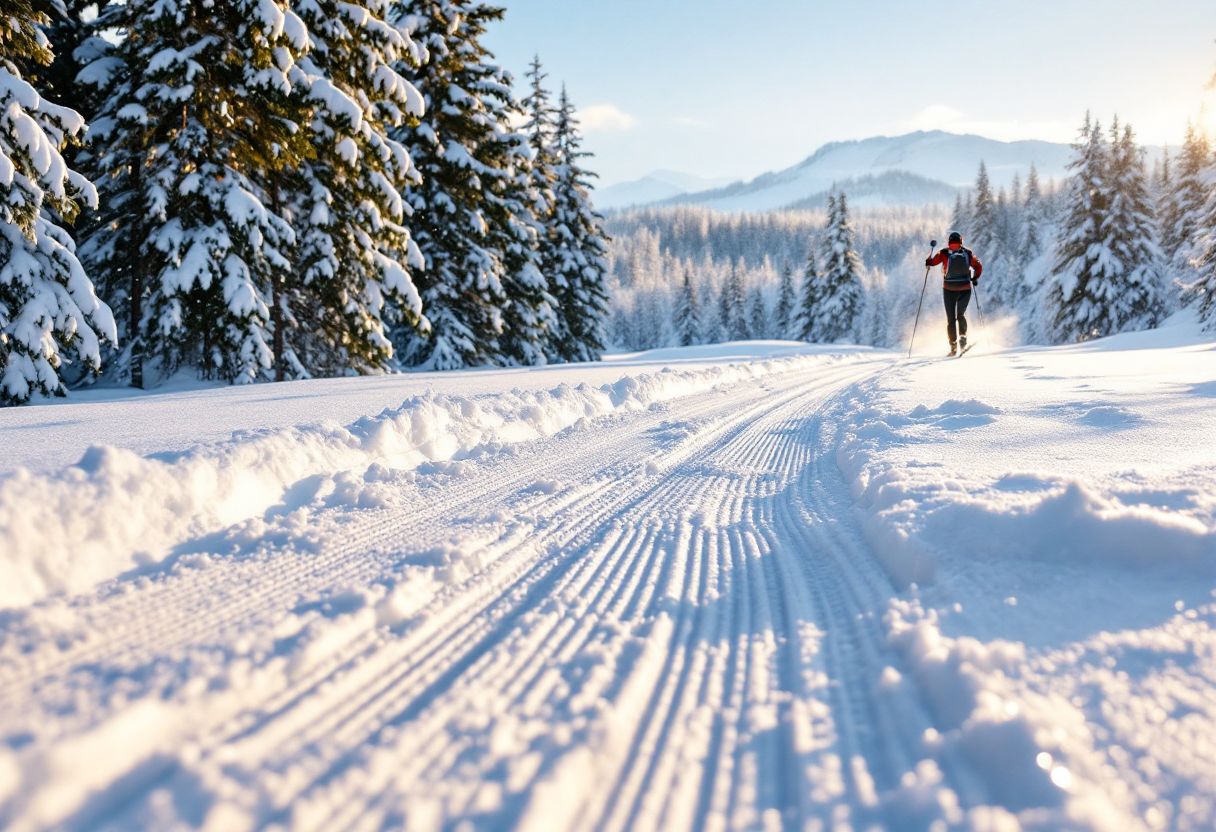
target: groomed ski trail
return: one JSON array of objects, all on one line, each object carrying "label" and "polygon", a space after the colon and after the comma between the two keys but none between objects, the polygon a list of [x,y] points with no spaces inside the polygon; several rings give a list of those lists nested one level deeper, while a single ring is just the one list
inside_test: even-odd
[{"label": "groomed ski trail", "polygon": [[[862,539],[833,451],[840,392],[890,365],[884,361],[779,374],[596,422],[473,461],[438,465],[394,478],[388,504],[372,508],[301,506],[196,541],[175,561],[57,607],[92,635],[67,644],[46,638],[54,617],[44,611],[11,614],[0,649],[0,726],[55,724],[56,736],[37,736],[0,764],[0,823],[10,829],[394,829],[646,830],[864,828],[911,816],[904,796],[932,723],[913,687],[882,684],[898,661],[881,620],[894,589]],[[942,758],[945,781],[968,803],[966,773]],[[5,794],[5,765],[38,774]]]}]

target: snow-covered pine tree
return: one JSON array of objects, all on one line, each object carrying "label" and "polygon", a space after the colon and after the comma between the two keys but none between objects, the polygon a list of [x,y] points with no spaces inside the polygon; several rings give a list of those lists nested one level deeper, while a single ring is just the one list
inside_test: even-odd
[{"label": "snow-covered pine tree", "polygon": [[1108,174],[1108,150],[1098,121],[1087,112],[1082,128],[1073,146],[1073,156],[1068,165],[1071,174],[1066,183],[1067,193],[1053,269],[1044,290],[1044,316],[1049,322],[1050,336],[1057,342],[1079,341],[1105,334],[1098,329],[1100,315],[1093,301],[1087,297],[1087,287],[1100,267],[1101,230],[1106,221],[1109,185]]},{"label": "snow-covered pine tree", "polygon": [[405,223],[410,210],[401,194],[420,180],[407,146],[389,133],[417,122],[425,110],[422,95],[401,73],[407,67],[419,66],[424,55],[403,24],[388,18],[390,0],[290,0],[309,30],[310,51],[298,61],[300,94],[315,108],[309,130],[314,158],[306,159],[290,182],[288,202],[299,239],[300,275],[312,308],[308,309],[311,337],[301,348],[304,367],[326,374],[373,373],[388,370],[395,352],[388,331],[395,324],[426,329],[423,306],[410,270],[424,268],[423,258]]},{"label": "snow-covered pine tree", "polygon": [[[1210,331],[1216,329],[1216,156],[1209,156],[1209,163],[1203,174],[1203,180],[1211,184],[1207,199],[1196,220],[1193,233],[1195,238],[1190,248],[1191,258],[1187,266],[1191,269],[1192,281],[1187,286],[1188,292],[1197,298],[1198,313],[1205,329]],[[1174,177],[1176,187],[1178,174]]]},{"label": "snow-covered pine tree", "polygon": [[1010,299],[1011,307],[1020,319],[1024,335],[1028,340],[1041,339],[1042,317],[1034,297],[1043,278],[1043,263],[1031,266],[1043,253],[1050,230],[1049,206],[1044,194],[1036,166],[1032,162],[1025,187],[1025,195],[1020,207],[1020,234],[1015,243],[1015,249],[1018,253],[1018,274]]},{"label": "snow-covered pine tree", "polygon": [[743,281],[743,275],[746,269],[745,261],[741,258],[732,266],[723,289],[721,305],[721,313],[727,339],[734,341],[748,340],[750,335],[746,301],[746,293]]},{"label": "snow-covered pine tree", "polygon": [[985,161],[981,161],[974,190],[974,202],[970,226],[962,231],[965,245],[972,250],[985,264],[984,282],[987,289],[984,297],[991,297],[995,306],[1005,306],[1007,298],[1011,295],[1011,263],[1002,244],[1004,235],[1004,215],[1007,205],[1002,205],[992,188]]},{"label": "snow-covered pine tree", "polygon": [[889,321],[892,293],[887,275],[881,269],[871,268],[863,276],[864,299],[858,325],[859,343],[877,346],[886,346],[889,338]]},{"label": "snow-covered pine tree", "polygon": [[550,102],[550,94],[544,83],[548,75],[544,71],[538,55],[535,55],[525,75],[529,86],[529,93],[521,103],[521,108],[527,119],[520,129],[525,136],[532,153],[532,163],[529,171],[533,186],[541,196],[549,196],[556,176],[554,172],[555,130],[554,109]]},{"label": "snow-covered pine tree", "polygon": [[951,229],[956,230],[965,235],[969,234],[968,230],[972,227],[974,207],[971,191],[964,193],[960,192],[956,197],[956,202],[951,215]]},{"label": "snow-covered pine tree", "polygon": [[679,346],[692,346],[700,341],[700,305],[693,281],[691,268],[685,268],[682,285],[675,307],[673,322]]},{"label": "snow-covered pine tree", "polygon": [[[505,284],[507,301],[503,309],[503,331],[499,341],[508,364],[524,366],[544,365],[547,360],[545,350],[556,321],[554,310],[557,302],[549,290],[548,280],[539,267],[538,239],[545,233],[543,222],[531,211],[537,200],[528,183],[529,162],[524,148],[525,143],[516,136],[510,139],[516,149],[514,178],[501,193],[493,196],[501,202],[497,220],[490,223],[491,234],[503,256]],[[503,135],[510,126],[504,114]]]},{"label": "snow-covered pine tree", "polygon": [[994,203],[995,223],[991,240],[986,248],[985,272],[987,288],[985,295],[994,309],[1013,310],[1022,292],[1021,287],[1024,269],[1021,244],[1022,209],[1016,196],[1020,189],[1020,184],[1015,176],[1014,198],[1003,187],[999,188]]},{"label": "snow-covered pine tree", "polygon": [[[822,289],[821,284],[822,280],[817,264],[817,254],[813,249],[808,256],[803,273],[799,304],[793,323],[793,331],[797,340],[810,342],[815,340],[816,333],[817,308]],[[829,209],[834,210],[835,194],[829,194]]]},{"label": "snow-covered pine tree", "polygon": [[956,229],[965,227],[965,223],[963,197],[961,190],[956,193],[956,199],[951,213],[950,224],[952,229]]},{"label": "snow-covered pine tree", "polygon": [[581,142],[572,104],[563,85],[559,100],[554,131],[554,155],[553,207],[545,225],[547,243],[552,259],[547,275],[555,301],[553,333],[549,339],[549,358],[556,361],[597,361],[606,346],[603,325],[607,315],[607,238],[601,226],[601,217],[594,212],[588,190],[587,173],[579,161],[588,155],[580,150]]},{"label": "snow-covered pine tree", "polygon": [[48,66],[54,57],[41,26],[49,24],[46,16],[27,2],[6,3],[0,35],[0,405],[21,404],[35,392],[47,395],[64,393],[63,364],[79,360],[81,374],[99,372],[101,342],[114,342],[117,334],[110,308],[100,301],[77,256],[74,241],[60,222],[71,222],[79,211],[78,199],[91,207],[97,206],[97,191],[86,178],[70,168],[61,154],[67,142],[81,135],[86,124],[78,113],[45,100],[21,77],[18,63]]},{"label": "snow-covered pine tree", "polygon": [[962,231],[967,245],[991,257],[995,254],[994,249],[999,239],[997,210],[985,162],[981,160],[973,192],[974,202],[970,212],[970,223],[967,229],[955,229]]},{"label": "snow-covered pine tree", "polygon": [[1047,219],[1046,210],[1037,169],[1032,161],[1029,171],[1026,188],[1026,195],[1023,209],[1025,214],[1023,244],[1027,263],[1042,254],[1044,227]]},{"label": "snow-covered pine tree", "polygon": [[804,289],[804,309],[809,315],[803,328],[803,340],[818,342],[831,342],[857,339],[864,291],[861,281],[862,265],[854,247],[854,235],[849,217],[846,193],[829,194],[828,216],[822,260],[823,273],[819,279],[813,282],[808,279]]},{"label": "snow-covered pine tree", "polygon": [[[402,358],[407,365],[438,370],[504,363],[500,342],[506,298],[504,258],[489,224],[503,222],[501,200],[494,195],[508,189],[515,150],[502,133],[500,112],[511,104],[504,77],[500,69],[486,62],[487,53],[479,41],[488,22],[499,19],[502,13],[476,3],[414,0],[401,6],[402,20],[415,26],[414,37],[427,51],[429,60],[409,75],[427,103],[418,125],[402,127],[392,135],[412,149],[422,181],[406,193],[413,210],[412,233],[425,261],[425,269],[416,277],[430,325],[429,332],[410,329],[397,334],[404,347]],[[536,143],[545,154],[552,138],[547,99],[535,96],[530,100],[539,110],[531,128]]]},{"label": "snow-covered pine tree", "polygon": [[[536,234],[536,264],[555,295],[556,281],[555,274],[560,268],[559,235],[555,218],[555,188],[557,177],[556,109],[550,104],[550,92],[543,84],[547,77],[537,54],[533,60],[524,76],[528,79],[529,93],[519,104],[526,120],[519,130],[526,138],[531,154],[526,174],[527,196],[531,200],[530,209]],[[565,321],[559,309],[555,307],[553,317],[547,329],[544,348],[547,361],[561,361],[558,345],[569,342],[569,335],[564,331]]]},{"label": "snow-covered pine tree", "polygon": [[1208,170],[1213,161],[1210,140],[1203,129],[1189,123],[1181,151],[1170,169],[1170,185],[1163,200],[1161,221],[1163,249],[1172,267],[1182,275],[1188,276],[1192,268],[1189,262],[1199,253],[1195,245],[1199,236],[1206,202],[1216,183],[1208,181]]},{"label": "snow-covered pine tree", "polygon": [[1087,115],[1070,163],[1069,198],[1054,270],[1045,291],[1053,337],[1058,342],[1081,341],[1155,324],[1160,309],[1156,288],[1157,254],[1152,240],[1153,224],[1142,160],[1129,132],[1119,135],[1117,118],[1112,128],[1113,147],[1104,140],[1099,124]]},{"label": "snow-covered pine tree", "polygon": [[99,181],[105,204],[83,240],[82,255],[99,276],[107,297],[126,307],[124,371],[136,386],[142,386],[142,357],[155,353],[165,375],[184,365],[194,365],[203,376],[244,382],[267,376],[275,361],[271,324],[275,286],[291,274],[292,229],[267,204],[267,180],[296,161],[301,131],[289,104],[294,59],[307,45],[307,33],[300,19],[278,2],[238,0],[221,5],[131,0],[109,5],[93,24],[94,33],[125,32],[116,45],[94,35],[77,51],[90,59],[79,80],[97,86],[103,103],[88,146],[87,168]]},{"label": "snow-covered pine tree", "polygon": [[1158,217],[1160,222],[1161,218],[1160,205],[1172,187],[1172,181],[1171,158],[1169,148],[1165,146],[1159,159],[1155,160],[1150,180],[1153,193],[1158,202]]},{"label": "snow-covered pine tree", "polygon": [[419,277],[432,334],[418,333],[405,337],[407,364],[440,369],[502,363],[536,364],[545,362],[544,347],[554,318],[547,283],[538,265],[546,204],[532,181],[527,137],[516,132],[510,120],[524,114],[511,91],[511,75],[491,62],[492,56],[481,41],[488,25],[502,19],[503,9],[472,0],[410,0],[400,5],[401,20],[416,26],[415,37],[428,51],[431,59],[414,73],[413,80],[429,104],[419,126],[394,134],[415,151],[423,183],[409,191],[409,199],[415,210],[414,232],[428,267]]},{"label": "snow-covered pine tree", "polygon": [[707,256],[704,266],[706,270],[704,277],[696,287],[698,292],[701,312],[700,327],[700,343],[718,343],[727,340],[726,325],[722,317],[722,287],[715,285],[711,259]]},{"label": "snow-covered pine tree", "polygon": [[777,338],[784,339],[790,337],[793,318],[796,312],[797,298],[796,290],[793,278],[793,269],[790,263],[785,262],[781,270],[777,304],[775,312],[775,325],[777,329]]},{"label": "snow-covered pine tree", "polygon": [[770,337],[770,324],[762,287],[755,284],[750,291],[749,314],[749,333],[751,338],[759,340]]},{"label": "snow-covered pine tree", "polygon": [[1162,274],[1165,258],[1157,241],[1159,234],[1143,151],[1135,142],[1134,132],[1129,124],[1119,134],[1117,117],[1112,124],[1112,195],[1106,236],[1123,267],[1117,288],[1110,295],[1117,307],[1116,316],[1120,329],[1153,327],[1162,318],[1164,301],[1161,291]]},{"label": "snow-covered pine tree", "polygon": [[997,202],[1002,203],[1001,248],[1010,254],[1012,260],[1021,265],[1026,260],[1023,246],[1025,235],[1025,211],[1024,192],[1020,175],[1015,172],[1007,197],[1003,190]]}]

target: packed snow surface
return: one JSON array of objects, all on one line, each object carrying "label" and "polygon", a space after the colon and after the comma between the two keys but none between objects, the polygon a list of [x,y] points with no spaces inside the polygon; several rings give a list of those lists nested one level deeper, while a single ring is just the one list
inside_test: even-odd
[{"label": "packed snow surface", "polygon": [[959,360],[769,342],[621,356],[594,366],[298,383],[132,397],[99,390],[63,404],[0,410],[0,828],[15,830],[457,830],[1211,830],[1216,814],[1216,345],[1186,322],[1071,348],[975,349]]}]

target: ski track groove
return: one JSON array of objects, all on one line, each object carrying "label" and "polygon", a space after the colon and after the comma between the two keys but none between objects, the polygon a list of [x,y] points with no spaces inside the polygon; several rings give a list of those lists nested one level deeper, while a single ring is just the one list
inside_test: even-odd
[{"label": "ski track groove", "polygon": [[[632,602],[633,598],[642,586],[643,569],[634,568],[628,570],[630,575],[624,591],[616,593],[616,602],[628,604]],[[649,551],[649,556],[652,561],[656,556],[655,546],[643,546],[629,545],[624,551],[624,558],[626,565],[631,566],[642,551]],[[482,685],[493,685],[493,680],[488,681],[474,676],[469,676],[462,683],[471,686],[475,683]],[[622,617],[623,610],[610,610],[608,614],[617,619]],[[641,529],[640,534],[650,537],[654,532],[650,529]],[[643,493],[643,500],[649,495]],[[407,715],[413,717],[412,712]],[[650,495],[651,500],[655,499]],[[618,516],[623,513],[618,512]]]},{"label": "ski track groove", "polygon": [[[143,668],[201,644],[223,644],[247,628],[274,625],[275,615],[324,598],[327,588],[366,585],[397,573],[401,556],[449,538],[453,517],[492,526],[483,507],[501,505],[514,515],[479,545],[490,562],[438,593],[411,624],[360,631],[297,673],[267,699],[197,728],[198,770],[233,782],[255,782],[257,825],[301,829],[373,829],[401,823],[410,797],[433,800],[447,828],[461,818],[526,829],[535,796],[578,762],[580,749],[595,749],[594,781],[584,784],[570,828],[593,830],[801,828],[809,818],[830,822],[840,805],[863,807],[858,822],[880,820],[871,793],[892,790],[920,756],[920,733],[932,724],[921,702],[900,702],[899,725],[876,689],[883,666],[898,663],[886,646],[881,617],[894,590],[849,519],[848,491],[832,457],[831,410],[841,391],[875,370],[867,365],[821,368],[744,383],[727,401],[717,389],[681,400],[679,423],[699,428],[670,444],[656,433],[669,424],[665,408],[608,417],[591,431],[567,432],[475,465],[476,476],[403,484],[408,521],[398,511],[332,512],[338,532],[309,553],[285,526],[286,545],[252,543],[179,581],[171,571],[132,590],[107,589],[82,602],[81,614],[97,627],[128,618],[113,641],[93,641],[23,662],[0,642],[0,711],[16,718],[60,675],[80,667]],[[847,793],[817,800],[809,772],[829,754],[838,756]],[[146,784],[108,824],[139,826],[146,791],[175,786],[179,765]],[[585,484],[544,495],[522,492],[540,478]],[[509,736],[539,724],[561,727],[568,739]],[[829,738],[805,716],[813,700],[827,705]],[[523,752],[540,762],[513,774]]]},{"label": "ski track groove", "polygon": [[[632,569],[630,581],[633,585],[635,589],[641,582],[643,570],[637,569]],[[635,554],[637,550],[635,546],[629,546],[625,551],[626,558]],[[471,686],[474,682],[479,682],[485,685],[485,680],[475,679],[469,679],[468,682]],[[621,618],[620,612],[616,612],[614,617]],[[618,593],[618,597],[627,597],[627,595]],[[652,558],[654,554],[653,547],[650,547]],[[623,512],[618,512],[618,517],[622,514],[627,514]],[[708,449],[712,452],[712,446]],[[611,614],[616,611],[610,611],[610,616]]]},{"label": "ski track groove", "polygon": [[[415,716],[429,701],[425,694],[419,694],[412,699],[412,707],[403,713],[400,721],[405,721]],[[453,678],[471,662],[471,657],[466,655],[462,664],[448,669],[448,675]],[[493,645],[493,640],[479,631],[467,639],[468,642],[486,641]],[[438,691],[446,688],[446,680],[442,677],[434,678],[430,687]],[[714,446],[708,441],[697,442],[700,447],[696,449],[702,453],[712,453]],[[641,580],[642,570],[632,570],[633,574],[632,579],[635,585]],[[584,525],[591,525],[601,514],[594,512],[588,512],[587,516],[593,519]],[[475,677],[470,677],[466,682],[471,685],[475,682],[485,682]],[[750,413],[750,409],[741,414],[740,422],[744,421]],[[459,651],[453,651],[449,649],[443,652],[459,655]],[[759,407],[772,406],[763,402]],[[617,511],[618,516],[628,513]],[[365,705],[362,710],[366,711],[370,709]],[[451,644],[442,646],[450,648]],[[473,667],[466,668],[471,671]]]}]

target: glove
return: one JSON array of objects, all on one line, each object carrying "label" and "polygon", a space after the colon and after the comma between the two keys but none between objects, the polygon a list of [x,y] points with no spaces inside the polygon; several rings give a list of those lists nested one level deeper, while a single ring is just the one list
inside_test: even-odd
[{"label": "glove", "polygon": [[926,259],[925,264],[927,268],[931,268],[933,264],[932,260],[934,259],[931,257],[927,258]]},{"label": "glove", "polygon": [[974,277],[971,279],[971,283],[975,288],[978,284],[978,279],[980,278]]}]

